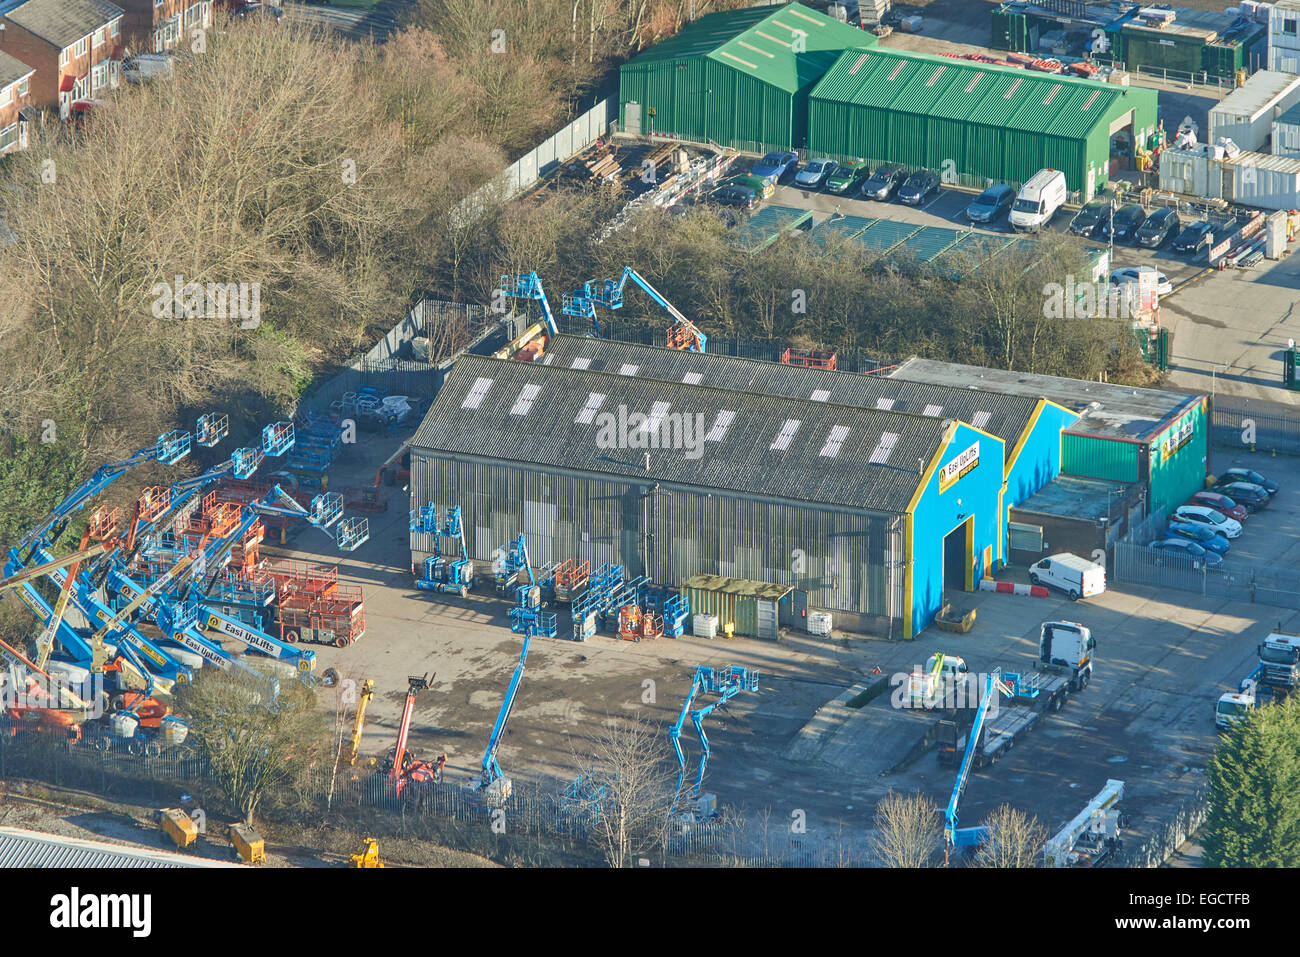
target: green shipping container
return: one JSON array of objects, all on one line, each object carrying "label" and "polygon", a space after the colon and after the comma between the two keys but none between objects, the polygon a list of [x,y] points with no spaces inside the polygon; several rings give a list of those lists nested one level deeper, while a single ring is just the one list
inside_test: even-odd
[{"label": "green shipping container", "polygon": [[992,12],[992,36],[990,45],[992,49],[1020,52],[1027,52],[1029,41],[1029,28],[1027,15],[1002,8]]},{"label": "green shipping container", "polygon": [[1062,451],[1061,472],[1069,474],[1126,482],[1137,482],[1140,477],[1139,463],[1141,447],[1139,443],[1107,439],[1102,437],[1064,432],[1062,436]]},{"label": "green shipping container", "polygon": [[1198,72],[1202,65],[1203,41],[1197,37],[1184,37],[1176,35],[1156,36],[1147,31],[1134,31],[1126,28],[1122,31],[1126,39],[1126,65],[1131,71],[1139,68],[1172,70],[1187,74]]},{"label": "green shipping container", "polygon": [[1208,469],[1208,429],[1204,399],[1153,439],[1150,446],[1150,510],[1154,512],[1171,510],[1184,502],[1195,492],[1204,488]]},{"label": "green shipping container", "polygon": [[689,601],[691,614],[711,614],[717,616],[719,635],[723,633],[727,622],[733,623],[735,635],[745,637],[758,637],[759,625],[758,605],[760,601],[776,605],[793,591],[793,587],[745,579],[738,579],[712,575],[694,575],[682,582],[681,592]]}]

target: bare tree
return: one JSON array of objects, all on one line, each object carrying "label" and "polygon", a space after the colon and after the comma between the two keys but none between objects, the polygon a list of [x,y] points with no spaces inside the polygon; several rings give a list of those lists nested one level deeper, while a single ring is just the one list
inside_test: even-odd
[{"label": "bare tree", "polygon": [[205,668],[192,684],[179,686],[178,703],[190,726],[190,742],[209,762],[214,782],[243,821],[250,826],[264,798],[278,788],[296,788],[320,759],[330,757],[330,739],[327,715],[317,707],[315,693],[297,681],[286,681],[273,699],[269,692],[270,678],[264,684],[251,675]]},{"label": "bare tree", "polygon": [[939,822],[939,809],[929,800],[919,793],[908,795],[891,792],[877,804],[874,819],[875,832],[869,842],[872,852],[885,866],[899,868],[917,868],[931,866],[937,856],[942,838]]},{"label": "bare tree", "polygon": [[580,813],[593,823],[592,829],[608,866],[618,868],[630,866],[636,856],[653,853],[664,846],[671,824],[668,812],[673,800],[676,776],[670,762],[667,738],[662,728],[650,719],[638,714],[630,718],[607,718],[594,735],[586,752],[580,759],[589,770],[583,775],[578,807],[570,809],[570,813]]},{"label": "bare tree", "polygon": [[1039,823],[1038,819],[1008,805],[1004,804],[995,809],[986,819],[987,836],[976,852],[975,859],[976,866],[999,868],[1027,868],[1037,866],[1041,861],[1041,853],[1047,838],[1046,829]]}]

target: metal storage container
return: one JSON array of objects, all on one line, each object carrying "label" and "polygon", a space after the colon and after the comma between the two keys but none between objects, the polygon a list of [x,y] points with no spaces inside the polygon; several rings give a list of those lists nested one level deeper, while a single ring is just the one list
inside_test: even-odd
[{"label": "metal storage container", "polygon": [[1231,93],[1209,111],[1207,143],[1217,144],[1223,136],[1230,138],[1243,150],[1260,151],[1271,136],[1274,117],[1300,103],[1300,76],[1274,71],[1260,71],[1255,74],[1241,87]]},{"label": "metal storage container", "polygon": [[1232,196],[1225,198],[1240,204],[1270,210],[1282,210],[1300,207],[1300,159],[1251,153],[1243,153],[1233,160],[1224,162],[1231,174]]},{"label": "metal storage container", "polygon": [[737,636],[775,638],[778,618],[777,604],[793,591],[792,586],[712,575],[694,575],[682,582],[681,592],[687,596],[691,607],[697,614],[715,614],[723,631],[727,623],[732,623]]},{"label": "metal storage container", "polygon": [[231,825],[230,832],[230,839],[241,861],[248,864],[259,864],[265,862],[265,848],[263,838],[251,827],[241,824]]}]

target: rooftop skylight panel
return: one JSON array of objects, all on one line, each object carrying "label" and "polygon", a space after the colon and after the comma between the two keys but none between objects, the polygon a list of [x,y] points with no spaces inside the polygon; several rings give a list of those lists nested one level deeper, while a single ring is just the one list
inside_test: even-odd
[{"label": "rooftop skylight panel", "polygon": [[526,384],[522,388],[518,397],[511,409],[511,414],[519,416],[527,415],[531,409],[541,389],[540,385],[532,384]]},{"label": "rooftop skylight panel", "polygon": [[817,389],[811,393],[811,401],[824,402],[828,401],[831,394],[829,390]]},{"label": "rooftop skylight panel", "polygon": [[626,376],[635,376],[639,370],[639,364],[626,363],[621,366],[619,374]]},{"label": "rooftop skylight panel", "polygon": [[834,426],[830,431],[826,442],[821,450],[820,455],[826,457],[836,457],[844,440],[849,433],[850,428],[842,426]]},{"label": "rooftop skylight panel", "polygon": [[575,418],[575,423],[580,424],[589,424],[593,421],[596,414],[603,404],[607,397],[607,395],[593,392],[589,395],[583,408]]},{"label": "rooftop skylight panel", "polygon": [[684,384],[697,385],[702,382],[702,374],[695,372],[689,372],[684,375],[682,381]]},{"label": "rooftop skylight panel", "polygon": [[705,437],[705,441],[719,442],[725,437],[726,433],[736,414],[733,410],[724,410],[719,411],[709,431]]},{"label": "rooftop skylight panel", "polygon": [[785,451],[788,448],[795,433],[801,424],[801,420],[786,420],[780,432],[771,444],[769,449]]},{"label": "rooftop skylight panel", "polygon": [[478,409],[494,380],[486,377],[478,377],[461,405],[462,409]]},{"label": "rooftop skylight panel", "polygon": [[571,369],[584,370],[589,368],[592,360],[589,358],[583,357],[573,358],[571,365]]},{"label": "rooftop skylight panel", "polygon": [[899,438],[899,434],[890,432],[884,432],[869,458],[871,464],[886,464]]}]

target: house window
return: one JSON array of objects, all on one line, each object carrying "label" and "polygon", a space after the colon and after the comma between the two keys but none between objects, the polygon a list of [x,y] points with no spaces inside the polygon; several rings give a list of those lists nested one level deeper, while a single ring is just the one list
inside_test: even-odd
[{"label": "house window", "polygon": [[110,35],[114,38],[118,38],[120,35],[120,20],[116,20],[111,24]]},{"label": "house window", "polygon": [[26,77],[20,81],[17,86],[17,94],[20,98],[28,96],[29,92],[29,78]]},{"label": "house window", "polygon": [[101,46],[106,42],[107,36],[106,28],[100,28],[94,32],[93,46],[96,47]]},{"label": "house window", "polygon": [[181,16],[178,14],[171,17],[160,25],[159,32],[165,49],[179,40],[181,33]]},{"label": "house window", "polygon": [[13,102],[13,87],[11,84],[0,91],[0,106],[6,106]]},{"label": "house window", "polygon": [[1284,19],[1282,22],[1282,33],[1295,36],[1297,32],[1297,21],[1294,19]]},{"label": "house window", "polygon": [[112,61],[104,61],[94,67],[91,72],[91,89],[92,93],[107,86],[109,81],[109,63]]},{"label": "house window", "polygon": [[81,39],[76,45],[75,54],[78,58],[86,55],[89,49],[89,37]]},{"label": "house window", "polygon": [[69,61],[69,50],[66,48],[60,52],[59,61],[59,67],[66,66]]},{"label": "house window", "polygon": [[5,128],[0,131],[0,154],[7,152],[17,144],[18,140],[18,124],[14,123]]}]

